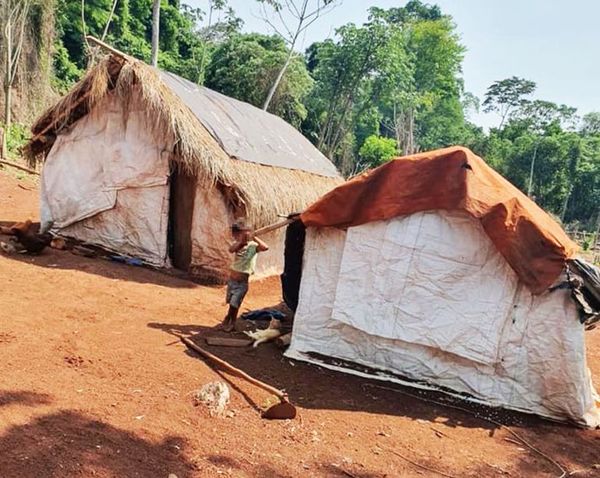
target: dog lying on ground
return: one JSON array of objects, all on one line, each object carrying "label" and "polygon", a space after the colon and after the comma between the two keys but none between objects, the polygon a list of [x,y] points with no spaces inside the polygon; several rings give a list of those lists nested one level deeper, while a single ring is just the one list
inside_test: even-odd
[{"label": "dog lying on ground", "polygon": [[244,333],[254,340],[253,348],[255,348],[262,343],[273,340],[281,335],[281,321],[276,319],[271,319],[268,329],[258,330],[254,332],[245,331]]}]

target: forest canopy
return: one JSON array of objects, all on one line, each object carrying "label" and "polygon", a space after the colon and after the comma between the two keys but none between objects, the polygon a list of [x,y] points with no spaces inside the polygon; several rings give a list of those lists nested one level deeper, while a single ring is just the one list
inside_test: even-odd
[{"label": "forest canopy", "polygon": [[[369,8],[366,23],[341,25],[328,39],[310,44],[301,52],[295,39],[316,20],[343,4],[344,0],[299,0],[295,3],[307,5],[305,18],[294,14],[294,22],[270,34],[244,31],[244,23],[225,0],[205,0],[202,8],[191,8],[181,0],[160,0],[158,67],[279,115],[303,133],[348,176],[398,156],[456,144],[467,145],[558,219],[594,230],[599,219],[600,189],[600,113],[593,112],[580,117],[575,108],[538,98],[536,82],[516,76],[496,80],[481,99],[465,90],[461,68],[466,51],[453,19],[437,5],[411,0],[403,6],[389,9]],[[2,121],[9,126],[9,141],[15,142],[35,116],[51,102],[66,92],[101,54],[84,39],[90,34],[137,58],[151,63],[154,0],[4,0],[0,9],[0,20],[13,37],[8,44],[6,33],[0,45],[0,73],[3,79]],[[499,118],[496,126],[486,131],[469,121],[469,114],[480,109]],[[265,13],[280,14],[291,3],[271,0],[253,0]],[[315,5],[325,10],[309,15]]]}]

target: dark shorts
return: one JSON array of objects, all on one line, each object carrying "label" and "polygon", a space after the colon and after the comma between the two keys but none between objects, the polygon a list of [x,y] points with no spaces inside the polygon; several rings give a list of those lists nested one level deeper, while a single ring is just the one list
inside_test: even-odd
[{"label": "dark shorts", "polygon": [[227,304],[238,309],[240,308],[242,303],[245,296],[248,291],[248,281],[239,281],[229,280],[227,284],[226,299]]}]

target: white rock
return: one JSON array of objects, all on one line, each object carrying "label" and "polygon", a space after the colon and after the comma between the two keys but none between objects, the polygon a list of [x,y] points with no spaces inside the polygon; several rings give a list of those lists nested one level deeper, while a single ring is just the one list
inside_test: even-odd
[{"label": "white rock", "polygon": [[205,384],[205,385],[193,395],[196,402],[206,405],[212,415],[222,416],[230,400],[230,392],[228,386],[223,382],[216,381]]}]

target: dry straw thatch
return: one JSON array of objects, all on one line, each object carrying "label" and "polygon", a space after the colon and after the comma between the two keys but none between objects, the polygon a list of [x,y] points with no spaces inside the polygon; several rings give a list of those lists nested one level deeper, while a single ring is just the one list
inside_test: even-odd
[{"label": "dry straw thatch", "polygon": [[35,164],[44,160],[58,134],[89,113],[108,94],[118,95],[123,102],[141,101],[154,135],[160,137],[173,146],[173,162],[186,173],[196,176],[200,182],[209,185],[217,185],[229,201],[236,215],[243,215],[258,228],[274,221],[277,213],[299,212],[306,206],[341,182],[342,178],[326,177],[302,171],[257,164],[230,158],[215,139],[179,97],[168,88],[160,78],[156,70],[143,63],[132,58],[109,55],[90,70],[86,76],[64,97],[53,107],[46,111],[32,127],[33,137],[23,150],[30,163]]}]

